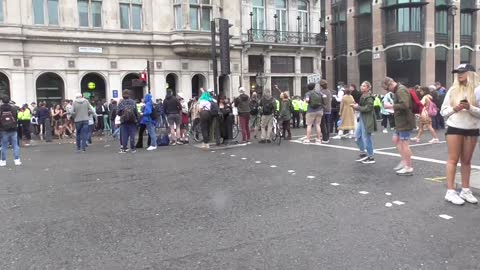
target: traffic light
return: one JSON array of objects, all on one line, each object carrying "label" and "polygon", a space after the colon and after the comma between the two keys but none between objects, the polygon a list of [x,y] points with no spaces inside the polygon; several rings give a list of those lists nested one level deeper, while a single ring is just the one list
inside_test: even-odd
[{"label": "traffic light", "polygon": [[232,26],[227,19],[219,19],[219,24],[220,46],[220,58],[221,70],[220,74],[223,75],[228,75],[231,73],[230,68],[230,44],[229,40],[230,40],[229,28]]},{"label": "traffic light", "polygon": [[145,82],[147,81],[147,73],[144,71],[140,73],[140,79]]}]

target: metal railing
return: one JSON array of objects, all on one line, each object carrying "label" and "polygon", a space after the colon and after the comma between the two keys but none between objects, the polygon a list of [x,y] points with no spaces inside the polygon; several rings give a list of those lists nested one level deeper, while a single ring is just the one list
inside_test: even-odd
[{"label": "metal railing", "polygon": [[299,32],[284,31],[268,30],[252,29],[247,31],[247,36],[248,42],[268,43],[289,44],[320,45],[325,45],[326,37],[324,34],[318,34]]}]

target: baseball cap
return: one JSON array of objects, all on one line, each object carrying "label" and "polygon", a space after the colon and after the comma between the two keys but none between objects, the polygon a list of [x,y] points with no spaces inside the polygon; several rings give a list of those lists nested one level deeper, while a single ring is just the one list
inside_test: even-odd
[{"label": "baseball cap", "polygon": [[469,71],[474,72],[476,71],[474,66],[470,64],[466,63],[464,64],[460,64],[457,68],[452,71],[452,73],[463,73]]}]

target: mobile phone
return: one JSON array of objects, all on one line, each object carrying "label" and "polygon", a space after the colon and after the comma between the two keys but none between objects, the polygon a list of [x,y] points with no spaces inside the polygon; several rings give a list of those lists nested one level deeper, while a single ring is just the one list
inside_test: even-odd
[{"label": "mobile phone", "polygon": [[465,98],[461,100],[460,103],[468,103],[467,97],[463,97]]}]

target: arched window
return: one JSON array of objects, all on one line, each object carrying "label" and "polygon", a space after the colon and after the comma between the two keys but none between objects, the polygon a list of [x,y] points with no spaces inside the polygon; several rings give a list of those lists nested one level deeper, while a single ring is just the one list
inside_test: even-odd
[{"label": "arched window", "polygon": [[10,96],[10,88],[9,81],[8,77],[4,74],[0,72],[0,96],[5,95]]},{"label": "arched window", "polygon": [[422,57],[422,48],[417,46],[400,46],[391,48],[386,51],[387,76],[391,77],[397,81],[407,86],[413,86],[421,83],[420,79],[421,71],[420,65]]},{"label": "arched window", "polygon": [[275,0],[276,16],[276,29],[279,31],[288,31],[288,21],[287,4],[287,0]]},{"label": "arched window", "polygon": [[472,55],[472,50],[468,48],[462,48],[461,51],[461,58],[460,62],[461,64],[466,63],[471,63]]},{"label": "arched window", "polygon": [[81,83],[81,90],[82,94],[85,93],[90,93],[87,95],[89,95],[91,99],[96,101],[100,101],[106,98],[106,84],[104,78],[100,75],[96,73],[88,73],[82,78]]},{"label": "arched window", "polygon": [[48,72],[43,74],[37,78],[36,83],[36,91],[37,99],[38,103],[44,100],[50,106],[53,104],[60,104],[64,98],[64,82],[62,78],[58,75],[52,72]]},{"label": "arched window", "polygon": [[206,91],[205,86],[206,88],[206,79],[203,75],[199,74],[196,74],[192,79],[192,97],[199,97],[201,93],[200,90],[200,88],[204,88]]}]

